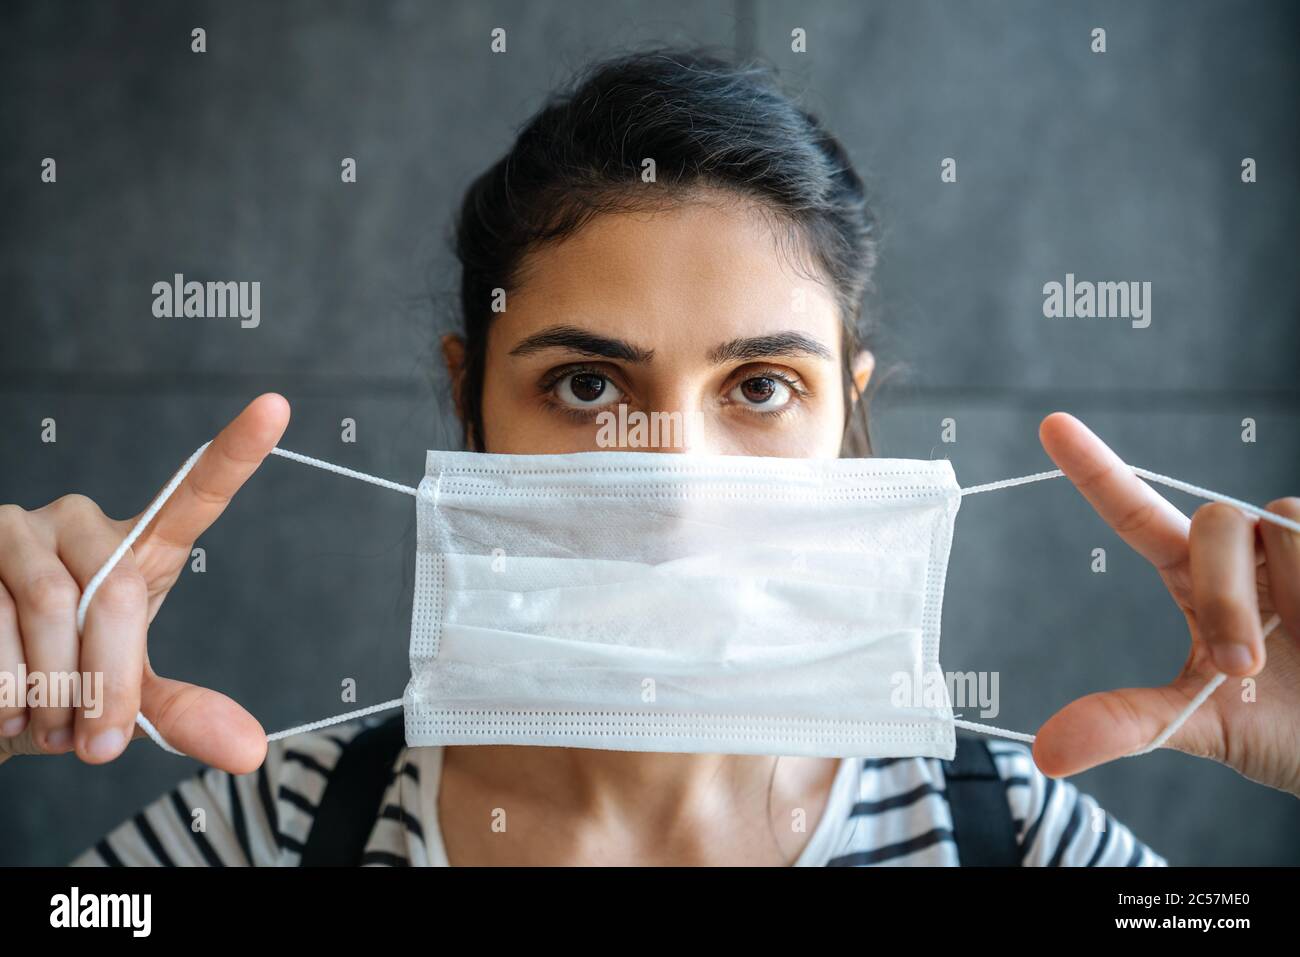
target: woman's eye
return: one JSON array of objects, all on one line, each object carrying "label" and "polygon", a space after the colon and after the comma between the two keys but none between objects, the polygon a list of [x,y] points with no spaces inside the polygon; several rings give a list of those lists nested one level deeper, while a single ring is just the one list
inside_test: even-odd
[{"label": "woman's eye", "polygon": [[562,402],[575,407],[599,407],[613,403],[621,399],[621,393],[607,377],[595,373],[579,372],[565,376],[555,384],[555,394]]},{"label": "woman's eye", "polygon": [[746,405],[766,411],[778,409],[788,404],[792,396],[792,390],[787,384],[776,378],[769,376],[750,377],[738,384],[732,392],[732,399]]}]

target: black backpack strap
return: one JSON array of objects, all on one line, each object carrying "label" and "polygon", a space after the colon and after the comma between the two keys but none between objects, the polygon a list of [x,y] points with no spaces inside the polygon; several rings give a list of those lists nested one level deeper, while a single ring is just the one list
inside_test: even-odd
[{"label": "black backpack strap", "polygon": [[[403,714],[359,732],[350,740],[330,774],[301,857],[300,866],[358,866],[378,814],[394,762],[405,743]],[[984,739],[969,735],[957,734],[954,759],[944,762],[946,792],[961,866],[1020,866],[1020,856],[1015,824],[1006,795],[1006,786]]]},{"label": "black backpack strap", "polygon": [[344,747],[328,778],[300,859],[300,866],[359,866],[367,840],[375,825],[381,802],[390,780],[392,767],[405,743],[403,713],[358,732]]},{"label": "black backpack strap", "polygon": [[1007,797],[1005,784],[985,740],[971,735],[957,734],[954,758],[944,764],[948,802],[961,866],[1019,866],[1021,861],[1016,829]]}]

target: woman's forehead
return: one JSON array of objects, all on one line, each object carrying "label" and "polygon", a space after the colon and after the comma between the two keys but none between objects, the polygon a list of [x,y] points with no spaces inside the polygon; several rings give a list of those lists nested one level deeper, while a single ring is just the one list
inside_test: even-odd
[{"label": "woman's forehead", "polygon": [[835,348],[839,340],[839,316],[833,293],[811,268],[800,263],[774,232],[771,220],[745,205],[693,203],[654,211],[600,214],[567,238],[529,253],[517,287],[508,295],[506,310],[493,324],[506,348],[558,323],[635,342],[649,349],[701,345],[706,348],[733,339],[798,330]]}]

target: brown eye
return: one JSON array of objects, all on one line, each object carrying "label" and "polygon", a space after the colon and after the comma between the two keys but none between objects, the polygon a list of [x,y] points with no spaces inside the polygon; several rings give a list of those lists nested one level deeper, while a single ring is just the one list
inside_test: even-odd
[{"label": "brown eye", "polygon": [[776,391],[776,384],[774,380],[764,377],[758,377],[746,380],[741,385],[742,392],[747,400],[757,403],[762,403],[768,401]]},{"label": "brown eye", "polygon": [[572,377],[570,381],[570,389],[575,398],[584,402],[593,402],[600,398],[605,389],[605,381],[602,377],[590,374],[580,374]]},{"label": "brown eye", "polygon": [[762,411],[769,411],[783,408],[792,398],[792,390],[787,384],[772,376],[755,376],[742,381],[732,392],[733,400],[752,407],[761,407]]},{"label": "brown eye", "polygon": [[589,372],[579,372],[563,377],[555,386],[556,396],[566,404],[577,407],[599,407],[614,403],[621,397],[621,393],[606,376]]}]

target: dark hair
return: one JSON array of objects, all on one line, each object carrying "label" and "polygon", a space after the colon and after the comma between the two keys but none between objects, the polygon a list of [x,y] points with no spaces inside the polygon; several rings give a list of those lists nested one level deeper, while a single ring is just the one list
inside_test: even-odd
[{"label": "dark hair", "polygon": [[[465,369],[458,401],[463,413],[466,447],[483,448],[481,405],[487,336],[494,289],[510,290],[519,282],[521,261],[535,245],[564,238],[599,213],[682,203],[692,188],[714,187],[753,199],[829,280],[843,317],[844,384],[847,403],[854,390],[848,364],[866,338],[862,301],[876,262],[875,226],[862,183],[842,145],[816,118],[780,90],[771,69],[752,63],[738,64],[713,53],[656,49],[617,56],[591,64],[545,104],[520,131],[511,150],[469,186],[456,223],[456,253],[461,265],[460,299],[466,348]],[[871,455],[865,396],[845,425],[845,452],[859,456]],[[641,182],[643,159],[654,158],[658,187]]]}]

